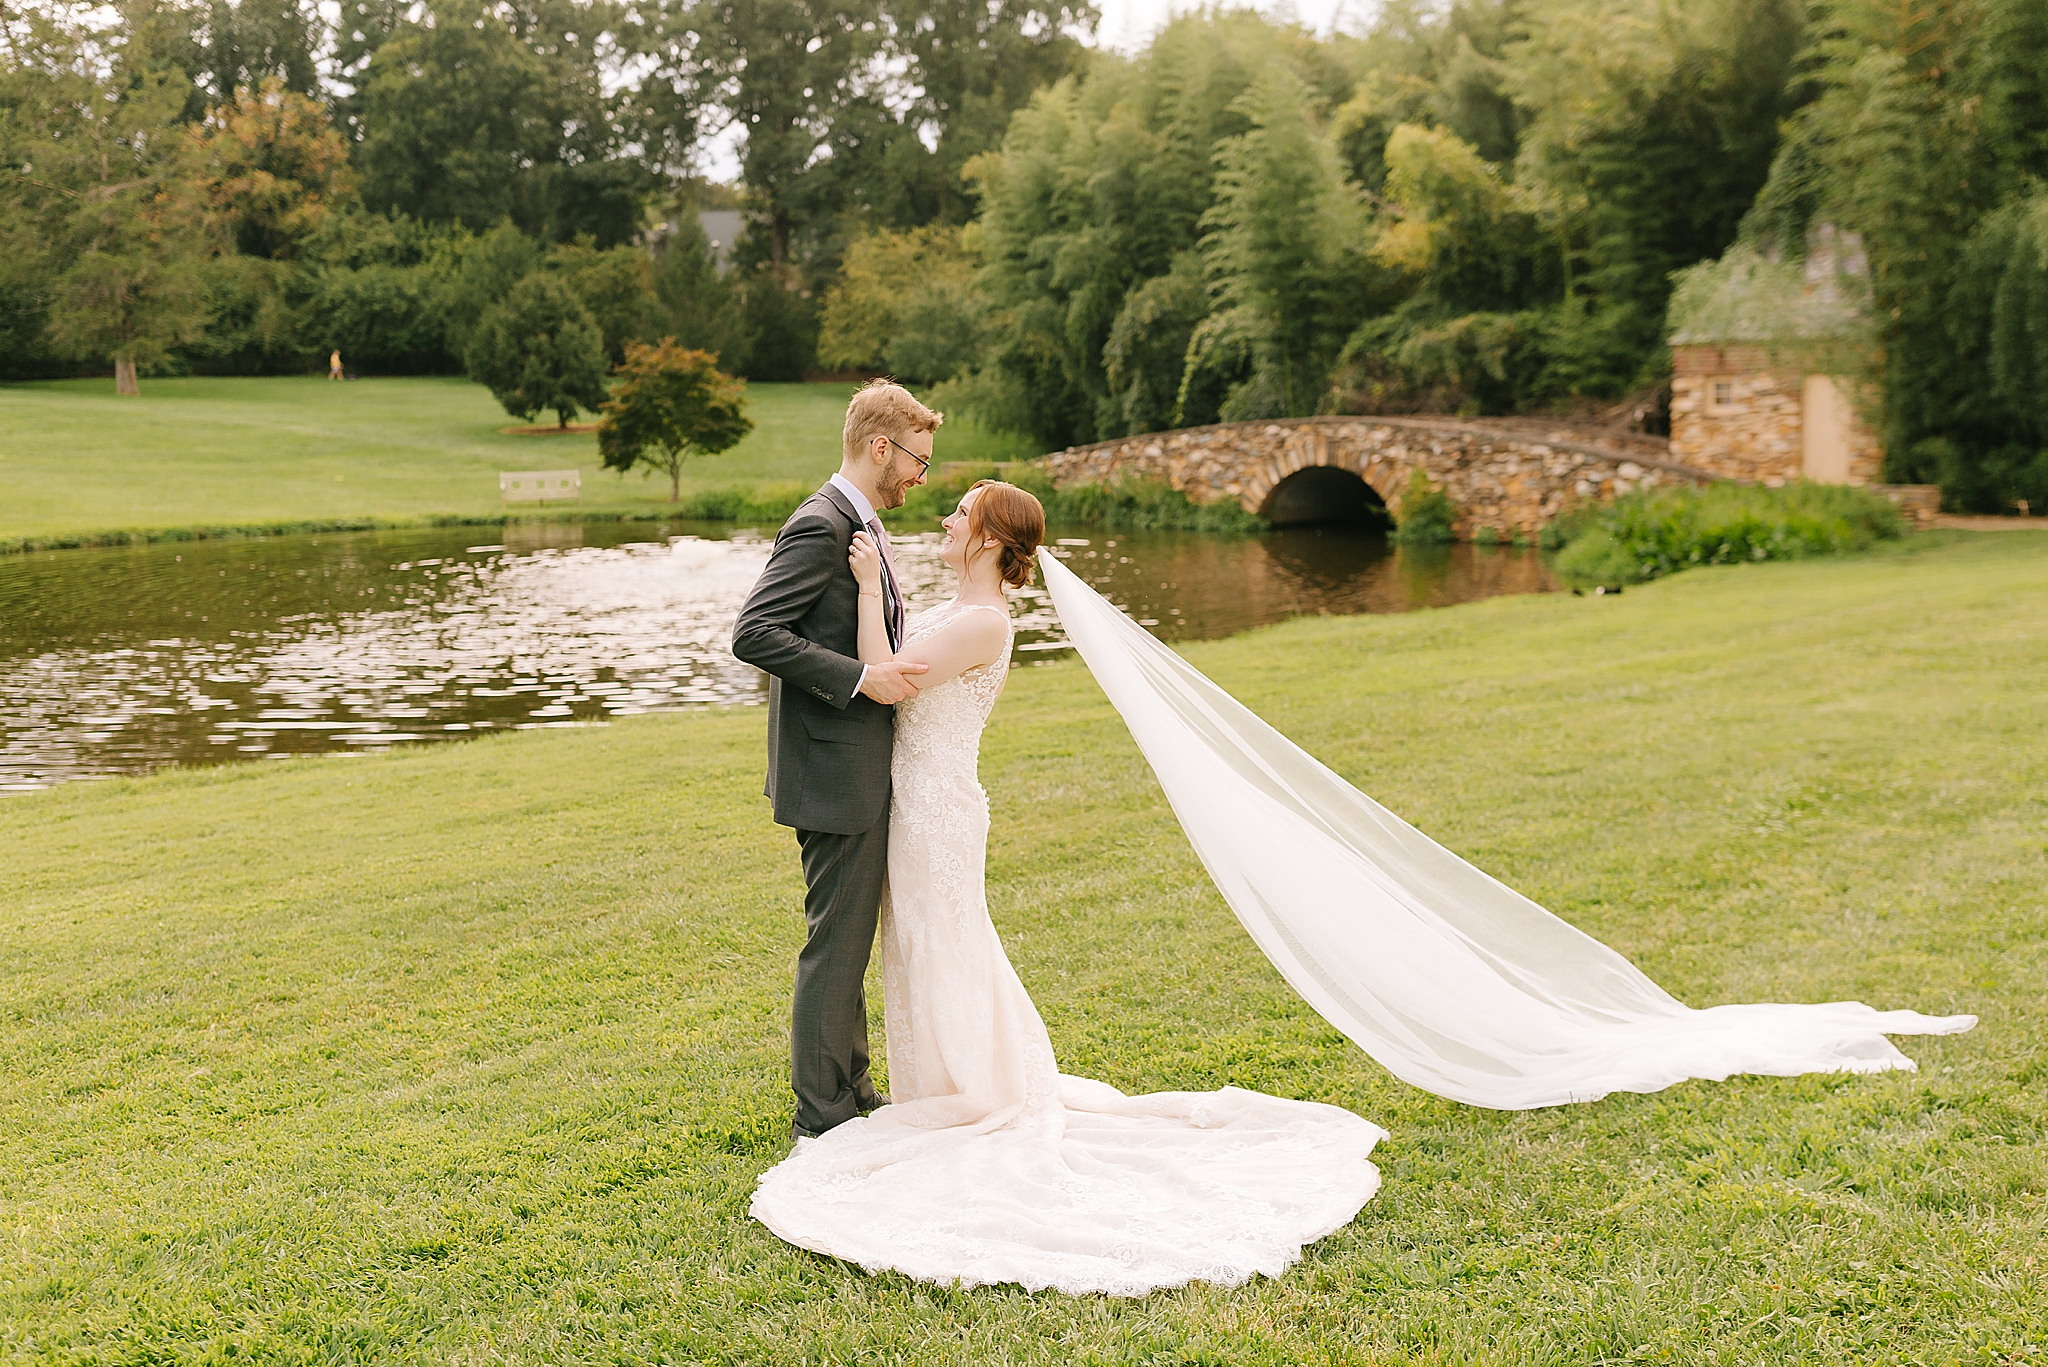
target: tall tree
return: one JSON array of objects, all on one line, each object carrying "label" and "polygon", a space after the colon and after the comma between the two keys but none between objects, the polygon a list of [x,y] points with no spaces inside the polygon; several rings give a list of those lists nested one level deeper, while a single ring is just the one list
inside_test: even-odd
[{"label": "tall tree", "polygon": [[31,23],[11,29],[6,137],[17,186],[16,206],[35,223],[43,267],[49,274],[46,333],[57,348],[81,359],[113,362],[118,393],[137,394],[137,373],[168,360],[173,348],[204,335],[206,311],[200,273],[207,247],[202,206],[196,199],[187,143],[177,123],[192,87],[180,69],[162,60],[164,28],[147,13]]},{"label": "tall tree", "polygon": [[972,206],[960,174],[973,157],[997,145],[1013,111],[1084,57],[1078,38],[1096,21],[1093,0],[766,0],[742,6],[721,0],[668,0],[649,34],[661,66],[657,78],[643,85],[639,103],[676,144],[738,133],[743,177],[760,236],[753,252],[779,273],[801,267],[806,283],[821,288],[844,245],[862,231],[964,222]]},{"label": "tall tree", "polygon": [[1822,95],[1798,114],[1744,229],[1758,247],[1796,257],[1812,224],[1826,221],[1859,233],[1867,250],[1878,332],[1887,476],[1898,481],[1940,481],[1951,506],[1989,511],[2024,499],[2048,504],[2048,442],[2012,383],[2032,351],[2011,328],[2015,300],[2040,297],[2029,278],[2040,269],[2028,208],[2048,174],[2048,15],[2035,0],[1839,0],[1824,11],[1810,58]]},{"label": "tall tree", "polygon": [[[1663,318],[1673,272],[1725,250],[1768,174],[1782,123],[1811,93],[1793,72],[1804,38],[1804,0],[1708,0],[1684,7],[1659,0],[1631,0],[1619,10],[1581,0],[1531,0],[1527,36],[1504,49],[1506,86],[1529,113],[1514,177],[1545,210],[1550,229],[1569,251],[1569,289],[1590,303],[1637,373],[1610,373],[1604,387],[1615,390],[1648,379],[1661,362]],[[1580,380],[1598,392],[1602,381],[1590,373]]]},{"label": "tall tree", "polygon": [[346,144],[332,128],[325,107],[271,78],[257,88],[239,87],[189,135],[198,188],[232,251],[248,257],[270,260],[294,258],[338,204],[347,204],[355,188]]},{"label": "tall tree", "polygon": [[321,95],[320,57],[330,32],[317,4],[309,0],[191,0],[183,10],[188,28],[185,49],[170,54],[183,66],[197,90],[210,105],[231,102],[238,90],[254,90],[269,84],[305,98]]},{"label": "tall tree", "polygon": [[655,247],[650,278],[660,322],[657,331],[678,339],[685,349],[710,352],[729,373],[748,374],[752,341],[735,280],[719,271],[717,253],[694,217],[686,214],[674,232]]},{"label": "tall tree", "polygon": [[357,132],[363,198],[372,209],[402,212],[423,220],[459,222],[480,231],[508,218],[530,233],[562,242],[586,232],[603,248],[628,240],[636,232],[645,173],[622,149],[623,138],[603,91],[600,58],[608,15],[601,8],[553,0],[522,6],[490,6],[479,0],[434,0],[415,16],[397,19],[363,57],[347,112]]},{"label": "tall tree", "polygon": [[331,125],[325,107],[270,78],[257,89],[239,88],[186,132],[194,188],[205,207],[214,255],[206,270],[210,325],[203,351],[209,364],[227,363],[243,369],[297,368],[319,343],[305,335],[303,272],[309,247],[336,208],[353,202],[353,181],[346,144]]},{"label": "tall tree", "polygon": [[883,83],[872,70],[884,47],[880,0],[758,0],[744,5],[725,0],[679,0],[662,8],[650,40],[662,64],[657,81],[672,92],[663,111],[670,125],[689,129],[687,141],[736,129],[742,137],[741,165],[750,205],[764,232],[766,259],[778,270],[792,264],[805,172],[864,115],[871,117]]},{"label": "tall tree", "polygon": [[1202,220],[1212,231],[1204,240],[1214,296],[1222,309],[1238,313],[1237,329],[1252,343],[1253,372],[1229,391],[1218,414],[1230,421],[1316,412],[1325,398],[1331,365],[1371,298],[1365,253],[1367,214],[1355,188],[1345,181],[1335,148],[1313,123],[1303,82],[1283,67],[1269,70],[1239,102],[1253,127],[1218,146],[1217,201]]},{"label": "tall tree", "polygon": [[967,222],[975,206],[961,175],[972,158],[999,146],[1011,116],[1037,92],[1080,66],[1085,52],[1080,37],[1093,29],[1099,17],[1094,0],[903,0],[888,6],[890,55],[904,64],[903,99],[891,107],[895,118],[881,156],[880,175],[848,186],[850,197],[874,226],[899,228]]},{"label": "tall tree", "polygon": [[[1349,77],[1328,51],[1298,31],[1240,12],[1177,19],[1134,62],[1099,54],[1085,71],[1042,92],[1013,118],[1000,152],[983,155],[968,167],[985,206],[977,229],[982,261],[978,279],[993,321],[979,376],[965,395],[990,420],[1018,423],[1048,445],[1065,445],[1159,424],[1158,395],[1182,389],[1180,366],[1163,373],[1132,368],[1157,348],[1135,346],[1140,317],[1192,332],[1191,297],[1181,284],[1158,285],[1137,302],[1149,282],[1169,276],[1204,235],[1204,216],[1217,200],[1220,147],[1254,129],[1256,114],[1244,98],[1262,76],[1290,71],[1303,101],[1324,109],[1350,96]],[[1199,338],[1203,361],[1221,376],[1213,405],[1248,373],[1250,350],[1240,328]],[[1104,358],[1122,321],[1115,385]]]}]

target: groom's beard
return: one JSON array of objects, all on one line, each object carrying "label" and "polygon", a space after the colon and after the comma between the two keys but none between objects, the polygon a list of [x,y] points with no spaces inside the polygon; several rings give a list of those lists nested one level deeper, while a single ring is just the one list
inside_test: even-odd
[{"label": "groom's beard", "polygon": [[888,509],[900,508],[905,500],[905,491],[910,482],[909,476],[891,476],[878,483],[877,492],[880,496],[882,507]]}]

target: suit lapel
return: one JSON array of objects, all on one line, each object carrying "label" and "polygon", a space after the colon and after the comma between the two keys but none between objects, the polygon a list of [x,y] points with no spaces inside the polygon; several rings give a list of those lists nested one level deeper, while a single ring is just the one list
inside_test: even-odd
[{"label": "suit lapel", "polygon": [[[900,649],[904,617],[904,610],[900,587],[896,581],[889,556],[883,552],[883,573],[885,593],[885,623],[892,649]],[[839,510],[855,530],[865,530],[865,524],[852,504],[838,487],[828,482],[818,492]]]},{"label": "suit lapel", "polygon": [[856,509],[838,487],[828,482],[818,492],[836,507],[854,528],[859,529],[863,524]]}]

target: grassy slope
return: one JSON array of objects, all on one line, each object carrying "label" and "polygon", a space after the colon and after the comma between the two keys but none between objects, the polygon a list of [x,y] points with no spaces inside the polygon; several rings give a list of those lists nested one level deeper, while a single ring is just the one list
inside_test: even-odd
[{"label": "grassy slope", "polygon": [[2048,1340],[2048,1029],[2044,1029],[2048,635],[2022,603],[2048,601],[2048,541],[1932,534],[1874,558],[1699,571],[1616,599],[1514,598],[1401,617],[1308,620],[1188,652],[1202,668],[1396,810],[1617,947],[1689,1002],[1849,999],[1983,1015],[1970,1035],[1903,1041],[1920,1074],[1731,1080],[1531,1114],[1478,1112],[1398,1085],[1321,1023],[1276,979],[1205,882],[1121,726],[1077,665],[1021,672],[988,737],[993,911],[1068,1069],[1133,1089],[1242,1085],[1350,1106],[1387,1126],[1384,1194],[1281,1281],[1120,1302],[932,1289],[788,1250],[744,1215],[753,1178],[785,1149],[784,1016],[800,889],[793,842],[763,812],[759,712],[640,718],[601,730],[535,733],[389,757],[225,768],[65,789],[0,805],[0,1355],[19,1361],[992,1362],[2035,1362]]},{"label": "grassy slope", "polygon": [[[501,509],[495,474],[501,470],[579,467],[584,473],[584,508],[658,511],[667,494],[666,481],[600,471],[594,435],[518,437],[499,431],[511,422],[485,389],[458,378],[373,379],[338,385],[319,378],[224,379],[145,379],[141,400],[117,398],[105,379],[0,386],[0,539],[108,530],[355,517],[409,518],[435,514],[489,515]],[[760,384],[750,386],[757,431],[733,450],[688,467],[685,490],[794,481],[815,483],[835,469],[848,384]],[[939,458],[979,461],[1033,454],[959,421],[943,429]]]}]

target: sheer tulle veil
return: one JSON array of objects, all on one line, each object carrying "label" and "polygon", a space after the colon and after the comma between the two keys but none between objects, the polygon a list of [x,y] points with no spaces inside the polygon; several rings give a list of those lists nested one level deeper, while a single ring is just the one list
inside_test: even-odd
[{"label": "sheer tulle veil", "polygon": [[1398,1077],[1435,1094],[1489,1108],[1520,1109],[1592,1100],[1615,1091],[1652,1092],[1685,1079],[1914,1068],[1886,1035],[1954,1033],[1972,1028],[1977,1018],[1876,1010],[1861,1003],[1725,1005],[1696,1011],[1680,1003],[1619,954],[1430,840],[1284,738],[1088,587],[1044,547],[1039,562],[1065,631],[1137,741],[1202,862],[1254,942],[1314,1010]]}]

